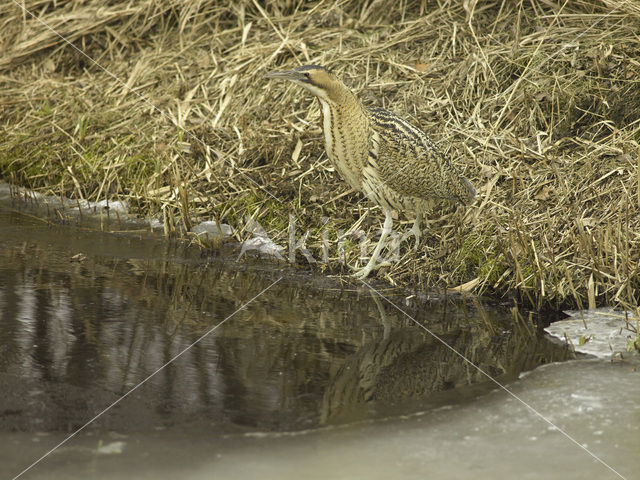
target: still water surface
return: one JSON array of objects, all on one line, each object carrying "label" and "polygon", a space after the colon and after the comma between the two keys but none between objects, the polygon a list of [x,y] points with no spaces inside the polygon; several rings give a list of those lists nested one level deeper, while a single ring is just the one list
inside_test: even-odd
[{"label": "still water surface", "polygon": [[[46,222],[13,210],[0,208],[0,444],[0,477],[12,478],[69,434],[79,428],[215,326],[224,322],[212,332],[21,478],[76,478],[83,476],[93,478],[172,478],[176,475],[197,478],[284,478],[311,469],[321,478],[382,478],[397,470],[375,466],[384,457],[408,465],[397,478],[421,478],[448,449],[461,449],[469,438],[500,445],[514,450],[555,445],[595,468],[589,456],[555,434],[535,442],[523,430],[534,424],[547,433],[547,426],[495,387],[487,378],[389,304],[352,284],[311,278],[260,261],[229,262],[231,255],[203,256],[199,250],[143,232],[103,233],[89,227]],[[514,326],[507,309],[442,298],[409,303],[396,291],[384,292],[421,323],[492,376],[517,387],[539,373],[518,379],[521,373],[541,365],[573,358],[566,349],[534,333],[526,325]],[[489,399],[503,403],[510,427],[503,425],[501,408]],[[282,280],[253,301],[249,301],[282,276]],[[476,449],[457,452],[469,461]],[[487,458],[484,453],[475,460],[480,466]],[[450,465],[450,474],[464,464]]]}]

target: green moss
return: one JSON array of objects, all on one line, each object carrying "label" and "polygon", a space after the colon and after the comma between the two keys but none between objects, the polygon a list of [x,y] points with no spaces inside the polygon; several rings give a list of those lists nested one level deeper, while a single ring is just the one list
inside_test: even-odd
[{"label": "green moss", "polygon": [[502,253],[495,256],[487,256],[480,262],[478,270],[477,276],[484,281],[486,278],[486,282],[490,284],[495,284],[508,268],[509,268]]},{"label": "green moss", "polygon": [[476,272],[479,276],[486,272],[495,268],[496,259],[491,247],[493,242],[492,235],[487,232],[480,232],[473,231],[462,234],[463,242],[458,248],[455,262],[464,264],[468,272]]},{"label": "green moss", "polygon": [[35,112],[37,116],[44,117],[51,115],[52,111],[51,105],[50,105],[48,101],[46,101],[40,108],[40,109]]}]

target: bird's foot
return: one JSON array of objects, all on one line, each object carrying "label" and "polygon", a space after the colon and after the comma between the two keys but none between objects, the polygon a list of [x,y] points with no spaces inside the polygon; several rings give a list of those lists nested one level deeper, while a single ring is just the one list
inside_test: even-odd
[{"label": "bird's foot", "polygon": [[358,270],[354,273],[351,275],[357,280],[362,280],[366,279],[372,270],[372,268],[368,268],[368,264],[367,266],[363,268]]},{"label": "bird's foot", "polygon": [[352,277],[358,280],[363,280],[368,277],[371,272],[383,267],[391,265],[391,263],[387,261],[383,261],[379,263],[369,261],[366,266],[362,268],[355,271],[352,275]]},{"label": "bird's foot", "polygon": [[384,248],[386,239],[392,231],[392,216],[390,210],[385,210],[385,219],[382,232],[379,240],[366,266],[360,270],[355,272],[354,277],[359,280],[362,280],[368,276],[370,272],[388,263],[383,261],[380,265],[377,264],[382,250]]},{"label": "bird's foot", "polygon": [[415,239],[415,243],[413,247],[413,250],[417,250],[420,243],[422,233],[421,232],[420,228],[416,228],[415,224],[411,229],[403,234],[401,238],[401,242],[403,242],[409,238],[412,235]]}]

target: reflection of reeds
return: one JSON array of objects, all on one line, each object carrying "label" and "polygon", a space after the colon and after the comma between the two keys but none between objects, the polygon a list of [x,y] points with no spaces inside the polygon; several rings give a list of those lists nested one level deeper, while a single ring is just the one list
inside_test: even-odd
[{"label": "reflection of reeds", "polygon": [[[53,226],[40,237],[36,228],[17,230],[7,248],[0,249],[0,315],[4,342],[0,351],[0,362],[17,368],[0,377],[0,388],[20,393],[7,397],[16,401],[27,397],[33,379],[37,379],[38,401],[29,402],[20,415],[0,415],[0,431],[19,428],[53,431],[84,423],[232,313],[239,312],[126,399],[119,413],[98,418],[98,427],[126,432],[185,422],[185,416],[209,427],[212,420],[286,430],[338,421],[353,410],[360,419],[373,398],[382,407],[401,404],[407,413],[447,390],[453,399],[469,394],[474,385],[487,385],[487,378],[385,301],[370,295],[338,288],[309,289],[287,279],[239,311],[240,307],[273,281],[260,275],[213,261],[202,263],[196,248],[183,248],[155,239],[117,236]],[[498,334],[509,327],[505,309],[442,300],[402,306],[403,310],[491,375],[504,381],[543,362],[567,359],[571,352],[516,327],[507,335]],[[385,289],[384,296],[400,303],[405,295]],[[406,409],[402,402],[417,402]]]},{"label": "reflection of reeds", "polygon": [[[319,3],[295,6],[287,1],[241,3],[204,1],[88,2],[29,0],[24,5],[124,82],[120,83],[10,1],[0,5],[0,129],[0,176],[41,191],[88,199],[124,198],[142,212],[163,217],[167,234],[205,218],[232,223],[241,235],[245,214],[260,221],[275,242],[287,245],[288,207],[295,212],[298,231],[312,230],[306,246],[321,259],[322,230],[328,227],[330,241],[364,215],[366,202],[348,190],[332,169],[323,151],[318,110],[298,89],[260,79],[268,69],[313,62],[331,67],[370,105],[382,105],[410,117],[431,135],[477,188],[480,198],[467,212],[446,209],[431,216],[426,243],[379,273],[394,283],[421,287],[466,285],[478,292],[501,295],[512,290],[533,307],[590,306],[603,303],[637,305],[640,282],[639,85],[638,74],[640,10],[636,2],[588,0],[556,4],[548,2],[446,3],[440,7],[422,2]],[[381,218],[374,208],[360,225],[374,242]],[[360,256],[358,243],[346,243],[346,263],[355,264]],[[335,248],[325,269],[341,271]],[[325,228],[322,217],[332,218]]]}]

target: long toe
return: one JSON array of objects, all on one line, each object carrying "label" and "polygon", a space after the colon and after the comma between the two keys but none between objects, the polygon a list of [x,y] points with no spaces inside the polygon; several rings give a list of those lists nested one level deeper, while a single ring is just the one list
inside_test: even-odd
[{"label": "long toe", "polygon": [[352,276],[358,280],[363,280],[368,277],[368,276],[372,270],[372,268],[368,265],[353,273]]},{"label": "long toe", "polygon": [[362,280],[367,278],[372,271],[375,271],[383,267],[391,266],[391,263],[387,261],[382,261],[382,262],[374,264],[369,263],[364,267],[360,269],[355,271],[352,275],[355,279]]},{"label": "long toe", "polygon": [[415,230],[411,229],[403,234],[401,238],[401,242],[403,242],[409,238],[411,236],[415,237],[415,242],[413,246],[413,250],[417,250],[420,243],[421,237],[421,233],[415,231]]}]

